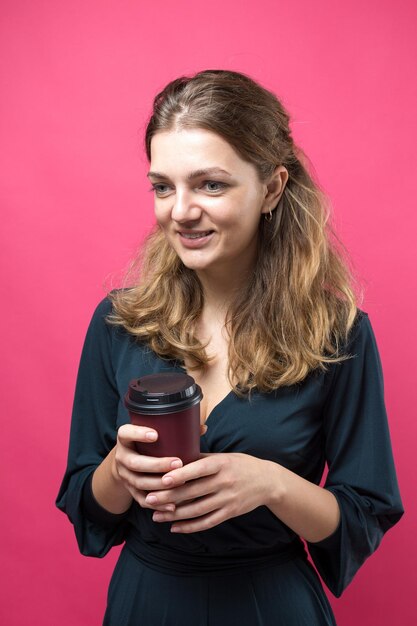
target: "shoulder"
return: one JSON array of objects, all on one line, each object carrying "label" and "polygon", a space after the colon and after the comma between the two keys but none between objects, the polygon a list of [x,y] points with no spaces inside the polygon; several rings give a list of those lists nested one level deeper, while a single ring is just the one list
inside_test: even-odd
[{"label": "shoulder", "polygon": [[106,323],[106,319],[113,311],[113,303],[114,297],[128,290],[126,289],[115,289],[110,292],[97,304],[92,316],[92,321]]},{"label": "shoulder", "polygon": [[346,394],[342,402],[346,402],[346,397],[360,397],[364,390],[371,388],[376,392],[383,380],[382,365],[377,344],[372,326],[367,312],[357,308],[356,316],[348,334],[348,338],[341,347],[339,354],[342,360],[331,363],[326,372],[327,386],[327,401],[332,402],[331,398],[337,398],[339,393]]},{"label": "shoulder", "polygon": [[106,295],[96,306],[92,314],[89,325],[89,332],[96,333],[104,334],[108,332],[109,325],[106,320],[107,320],[107,316],[111,314],[113,306],[110,297]]},{"label": "shoulder", "polygon": [[360,342],[367,336],[371,333],[372,335],[372,328],[368,313],[360,308],[357,308],[355,317],[352,325],[348,333],[347,339],[343,345],[343,351],[350,351],[354,347],[357,342]]},{"label": "shoulder", "polygon": [[353,348],[362,346],[366,344],[375,344],[375,333],[368,313],[358,308],[354,322],[350,330],[346,347],[349,351]]},{"label": "shoulder", "polygon": [[344,342],[339,356],[345,357],[342,361],[334,363],[335,370],[340,372],[344,371],[348,372],[357,369],[362,369],[365,367],[381,369],[382,365],[379,353],[379,349],[371,321],[368,313],[358,308],[354,322],[348,334],[348,340]]},{"label": "shoulder", "polygon": [[96,318],[101,319],[99,318],[104,318],[112,312],[113,305],[111,299],[109,295],[107,295],[97,304],[95,309],[93,313],[93,319]]},{"label": "shoulder", "polygon": [[113,290],[100,301],[99,301],[94,310],[89,325],[89,332],[94,334],[107,335],[111,334],[118,328],[113,324],[109,323],[109,318],[113,311],[113,297],[119,290]]}]

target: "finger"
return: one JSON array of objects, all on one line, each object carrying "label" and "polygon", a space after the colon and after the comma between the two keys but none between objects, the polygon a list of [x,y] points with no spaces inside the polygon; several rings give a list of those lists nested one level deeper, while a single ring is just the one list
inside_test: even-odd
[{"label": "finger", "polygon": [[162,504],[170,502],[174,502],[178,505],[183,503],[189,500],[193,500],[202,496],[210,494],[216,489],[216,485],[210,476],[195,483],[191,482],[187,484],[170,489],[161,491],[155,490],[149,490],[147,497],[147,502],[153,504]]},{"label": "finger", "polygon": [[147,442],[151,443],[157,440],[158,436],[158,432],[154,429],[147,427],[143,426],[139,426],[131,424],[125,424],[120,426],[117,432],[118,439],[125,445],[129,445],[130,443],[135,441],[142,442]]},{"label": "finger", "polygon": [[158,498],[160,493],[164,492],[164,502],[172,502],[172,494],[177,490],[175,489],[167,490],[163,484],[161,478],[162,474],[154,474],[150,473],[146,474],[140,474],[133,472],[129,472],[129,474],[125,474],[123,478],[133,486],[138,489],[157,494]]},{"label": "finger", "polygon": [[203,516],[221,507],[221,502],[216,494],[202,499],[198,499],[193,502],[180,505],[176,507],[175,511],[171,513],[159,512],[155,512],[153,515],[153,520],[157,522],[162,522],[178,520],[186,520]]},{"label": "finger", "polygon": [[205,476],[211,475],[216,473],[220,470],[221,462],[217,455],[212,455],[203,457],[180,468],[169,472],[162,477],[162,484],[167,487],[172,487],[183,484],[188,481]]},{"label": "finger", "polygon": [[172,525],[170,531],[173,533],[181,533],[186,534],[204,531],[214,527],[226,520],[228,517],[224,515],[223,509],[213,511],[213,512],[201,518],[188,522],[182,522],[179,524],[176,523]]},{"label": "finger", "polygon": [[126,455],[124,462],[125,466],[130,470],[134,472],[156,473],[163,474],[175,468],[179,468],[183,465],[182,460],[177,457],[157,457],[144,455],[137,453]]},{"label": "finger", "polygon": [[208,428],[205,424],[204,425],[200,425],[200,436],[204,435],[207,432]]},{"label": "finger", "polygon": [[161,478],[163,474],[159,473],[141,473],[128,470],[124,467],[119,469],[119,475],[125,484],[130,486],[140,491],[153,492],[157,493],[162,490],[166,490],[166,488],[163,484]]},{"label": "finger", "polygon": [[151,508],[157,511],[167,512],[171,512],[175,510],[175,504],[171,503],[157,506],[158,507],[151,507],[146,501],[147,492],[142,490],[137,489],[131,486],[128,486],[127,489],[132,497],[135,499],[142,508]]}]

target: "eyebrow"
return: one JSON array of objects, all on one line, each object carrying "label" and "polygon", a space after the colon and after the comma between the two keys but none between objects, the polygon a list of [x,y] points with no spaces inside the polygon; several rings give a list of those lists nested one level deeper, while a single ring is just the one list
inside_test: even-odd
[{"label": "eyebrow", "polygon": [[[214,174],[223,174],[231,177],[231,174],[225,170],[221,168],[217,167],[210,167],[212,168],[201,169],[190,172],[185,179],[190,180],[203,176]],[[159,172],[153,171],[149,171],[146,177],[151,177],[163,179],[167,179],[169,178],[166,174]]]}]

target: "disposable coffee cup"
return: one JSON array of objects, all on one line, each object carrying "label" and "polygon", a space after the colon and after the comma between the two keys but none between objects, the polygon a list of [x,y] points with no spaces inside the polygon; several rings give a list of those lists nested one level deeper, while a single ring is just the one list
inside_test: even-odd
[{"label": "disposable coffee cup", "polygon": [[135,442],[135,447],[140,454],[161,457],[177,457],[181,459],[184,465],[200,458],[200,402],[203,396],[201,389],[192,376],[183,373],[169,372],[164,372],[143,376],[130,382],[124,400],[130,416],[131,424],[145,426],[156,430],[158,434],[158,440],[152,443],[140,442]]}]

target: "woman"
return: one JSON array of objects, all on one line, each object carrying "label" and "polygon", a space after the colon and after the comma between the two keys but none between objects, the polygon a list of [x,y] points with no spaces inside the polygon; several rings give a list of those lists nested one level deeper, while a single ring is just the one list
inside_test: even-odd
[{"label": "woman", "polygon": [[[383,396],[381,363],[368,315],[358,307],[349,271],[334,241],[324,200],[289,132],[289,117],[277,98],[245,75],[230,71],[210,70],[172,81],[155,99],[145,138],[157,224],[139,261],[140,277],[131,288],[114,291],[99,304],[89,327],[81,359],[74,404],[68,464],[56,504],[72,521],[81,553],[102,558],[113,545],[125,542],[110,584],[104,625],[189,626],[229,624],[232,619],[244,626],[336,624],[315,569],[308,563],[302,537],[322,578],[334,595],[339,597],[365,559],[378,547],[384,533],[402,517],[403,510],[396,479]],[[183,466],[181,459],[152,457],[152,445],[159,433],[130,423],[122,400],[130,380],[150,373],[173,370],[190,373],[203,390],[201,459]],[[149,442],[149,457],[135,453],[134,441]],[[323,488],[319,484],[327,461],[328,474]]]}]

